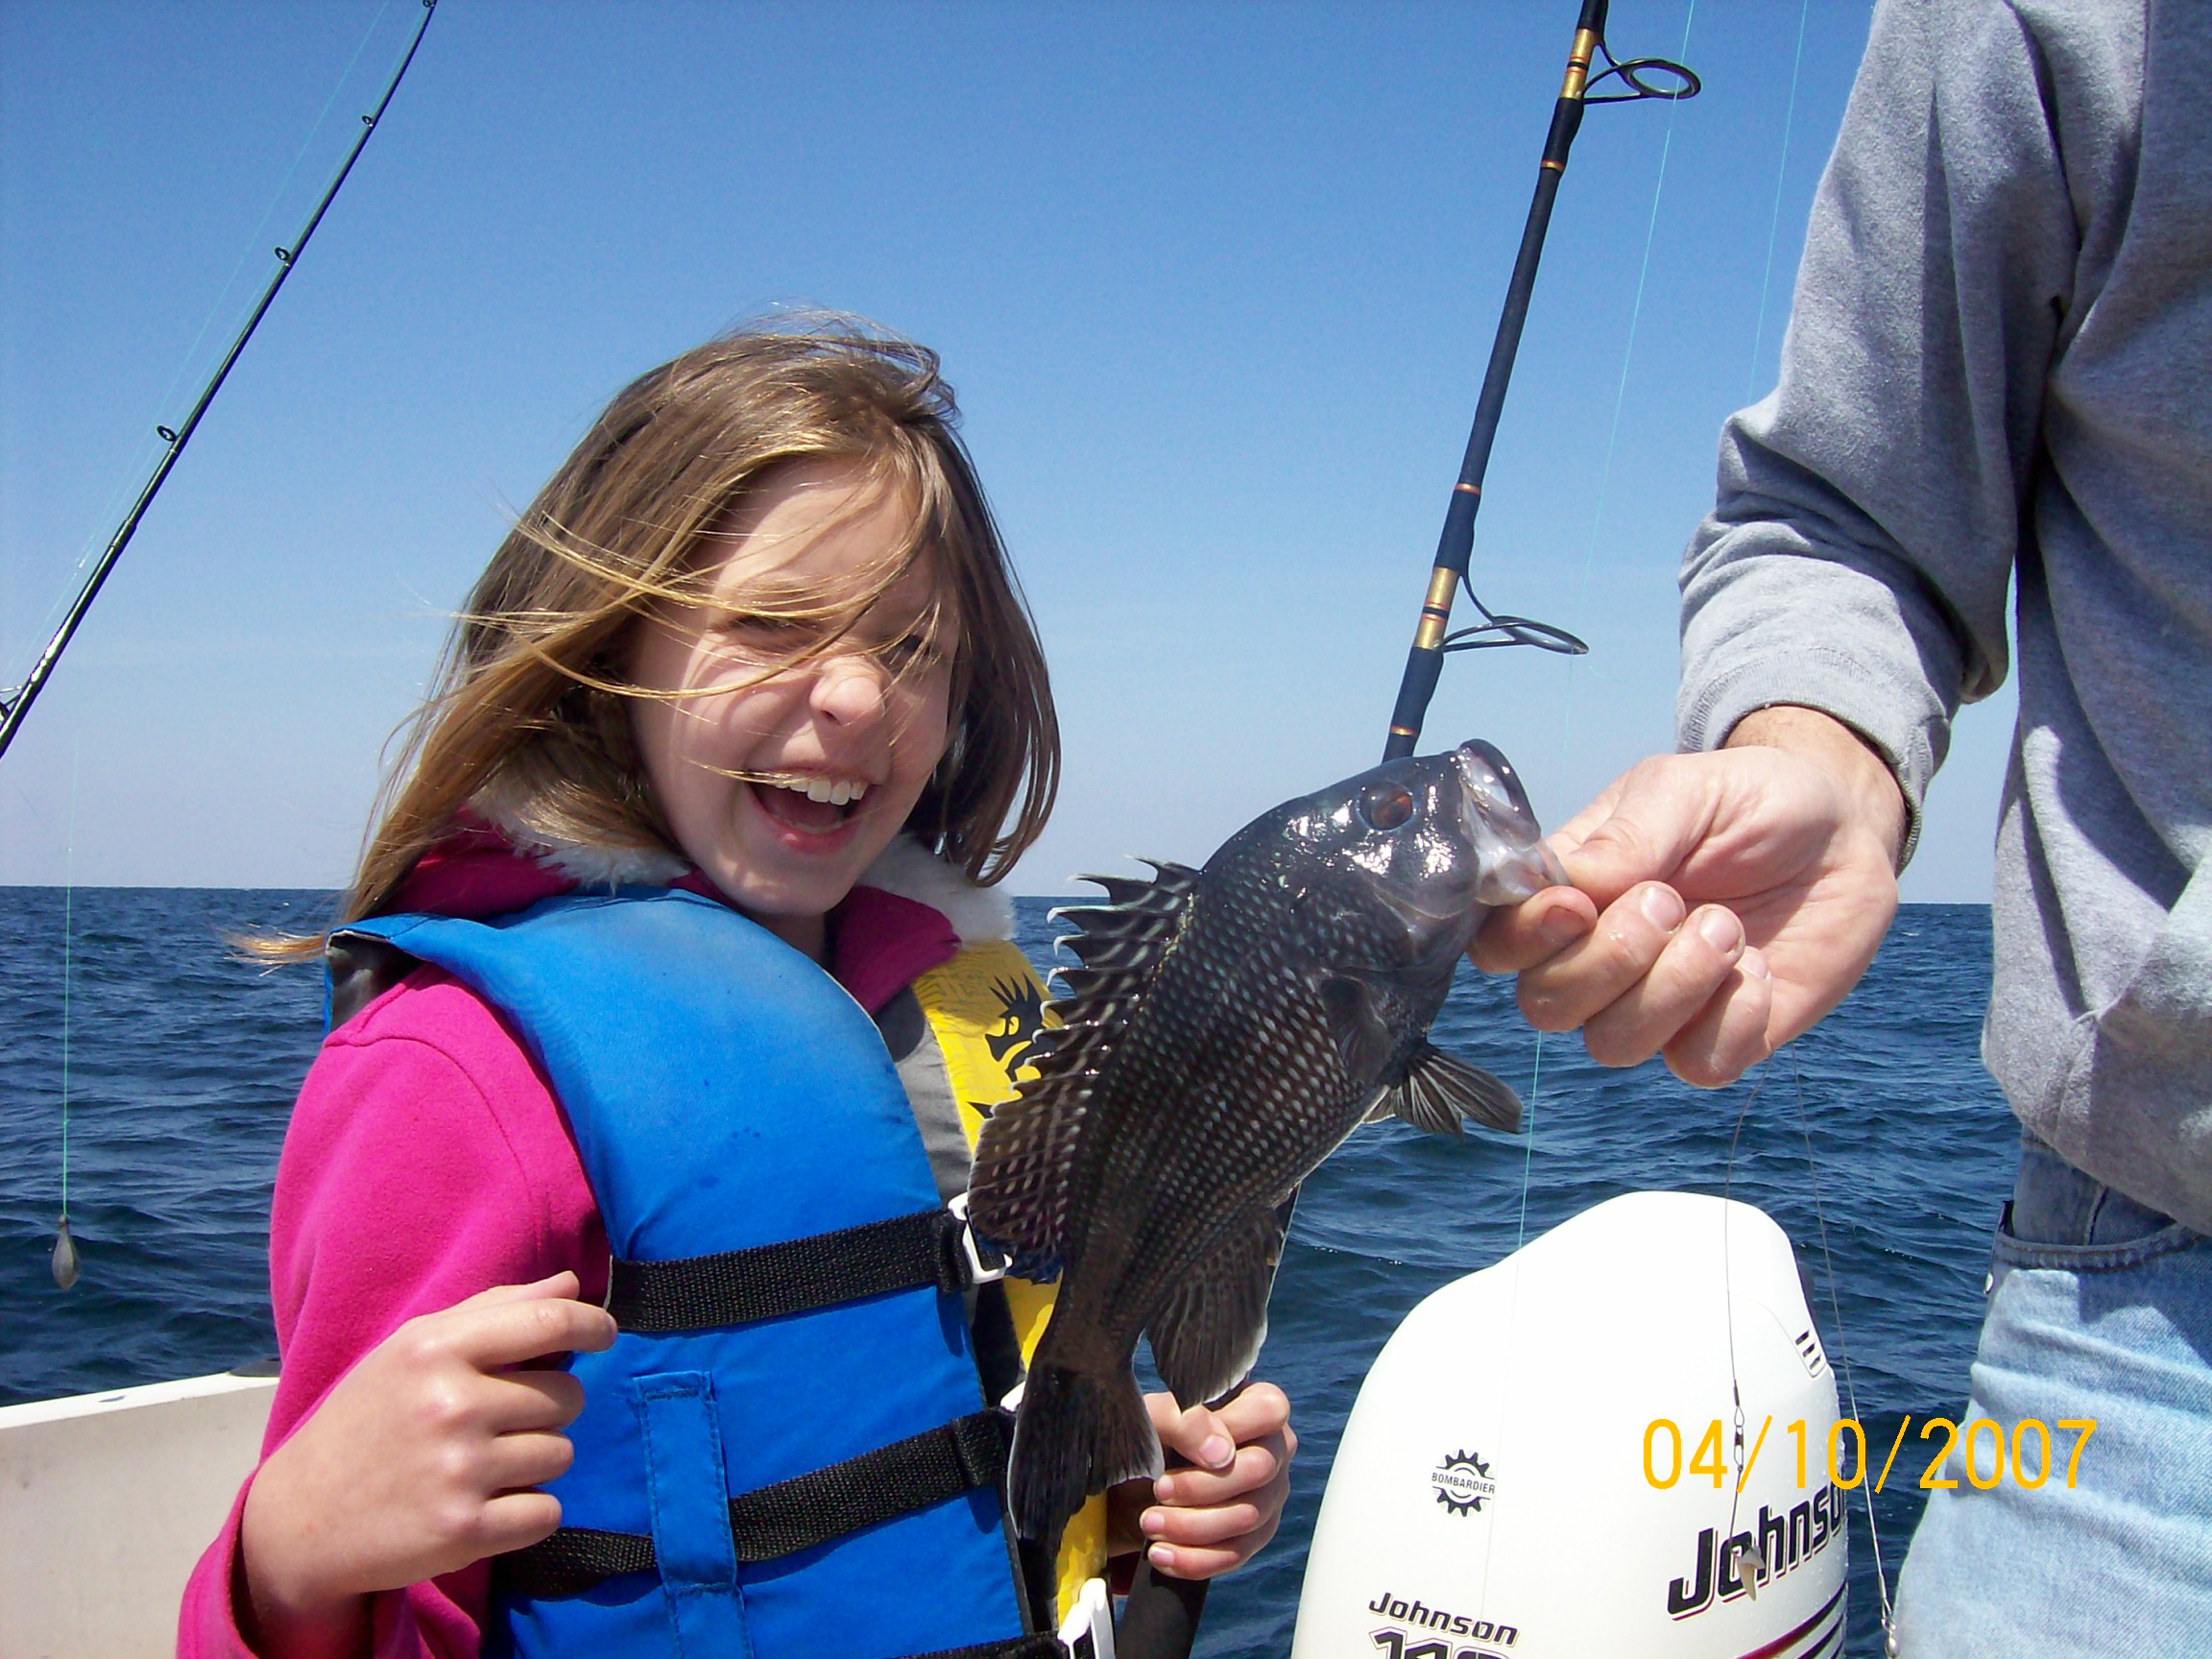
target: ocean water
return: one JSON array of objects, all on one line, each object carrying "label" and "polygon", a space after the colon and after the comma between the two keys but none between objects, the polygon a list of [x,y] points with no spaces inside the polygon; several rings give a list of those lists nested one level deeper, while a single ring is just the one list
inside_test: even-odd
[{"label": "ocean water", "polygon": [[[1392,1121],[1358,1134],[1308,1183],[1277,1286],[1262,1371],[1290,1393],[1302,1443],[1283,1532],[1258,1563],[1214,1587],[1198,1650],[1216,1659],[1286,1653],[1306,1549],[1335,1440],[1367,1367],[1403,1314],[1426,1294],[1601,1199],[1643,1187],[1732,1193],[1768,1212],[1796,1244],[1830,1357],[1849,1364],[1869,1439],[1887,1446],[1901,1413],[1958,1415],[1979,1320],[1989,1234],[2009,1186],[2016,1132],[1976,1053],[1989,977],[1988,912],[1982,906],[1907,906],[1865,981],[1829,1021],[1743,1085],[1713,1094],[1683,1088],[1654,1066],[1615,1073],[1591,1066],[1573,1041],[1538,1044],[1511,1009],[1509,987],[1464,970],[1434,1037],[1512,1081],[1531,1102],[1532,1144],[1429,1140]],[[323,992],[313,971],[264,972],[237,961],[224,940],[242,929],[310,928],[328,913],[330,895],[301,891],[0,889],[0,1405],[220,1370],[274,1354],[265,1265],[267,1205],[290,1101],[319,1039]],[[1863,1503],[1853,1494],[1850,1653],[1881,1652],[1874,1563]],[[61,1192],[64,1078],[69,1119],[68,1207],[84,1257],[84,1278],[66,1294],[53,1286],[46,1263]],[[1875,1506],[1891,1583],[1919,1507],[1916,1485],[1893,1479]],[[1048,961],[1047,901],[1021,902],[1024,946]],[[1841,1323],[1829,1309],[1829,1258]]]}]

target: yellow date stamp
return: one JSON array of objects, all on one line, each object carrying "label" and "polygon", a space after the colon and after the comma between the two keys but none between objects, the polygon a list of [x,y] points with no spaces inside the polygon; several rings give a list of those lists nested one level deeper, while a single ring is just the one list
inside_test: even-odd
[{"label": "yellow date stamp", "polygon": [[[2055,1440],[2051,1426],[2036,1418],[2020,1419],[2008,1435],[2003,1426],[1986,1416],[1961,1424],[1935,1415],[1922,1420],[1918,1437],[1934,1447],[1917,1482],[1925,1490],[1958,1488],[1959,1479],[1941,1474],[1955,1446],[1962,1452],[1965,1479],[1977,1489],[1992,1490],[2008,1479],[2024,1490],[2043,1487],[2054,1472]],[[1711,1419],[1684,1462],[1686,1439],[1682,1427],[1671,1418],[1654,1418],[1644,1434],[1643,1468],[1647,1484],[1659,1490],[1673,1488],[1686,1476],[1710,1479],[1715,1489],[1720,1489],[1729,1473],[1725,1459],[1726,1431],[1720,1419]],[[1860,1421],[1839,1417],[1825,1436],[1825,1483],[1850,1491],[1865,1480],[1868,1468],[1867,1437]],[[2056,1431],[2075,1434],[2064,1464],[2064,1486],[2075,1489],[2082,1452],[2098,1427],[2096,1418],[2056,1420]],[[1800,1491],[1808,1486],[1809,1443],[1808,1421],[1802,1418],[1783,1426],[1783,1432],[1794,1445],[1794,1483]],[[1737,1477],[1736,1491],[1743,1492],[1775,1424],[1770,1415],[1762,1424]],[[1883,1492],[1914,1420],[1908,1413],[1901,1421],[1873,1487]]]}]

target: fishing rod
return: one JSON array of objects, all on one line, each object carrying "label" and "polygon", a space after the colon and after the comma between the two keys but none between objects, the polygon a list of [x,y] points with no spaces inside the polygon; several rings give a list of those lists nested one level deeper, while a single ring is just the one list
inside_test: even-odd
[{"label": "fishing rod", "polygon": [[0,693],[0,756],[4,756],[101,589],[166,481],[204,417],[327,211],[386,111],[421,44],[438,0],[421,0],[422,14],[410,43],[373,111],[361,116],[362,130],[300,232],[291,243],[275,248],[276,268],[257,303],[180,425],[156,427],[165,448],[156,466],[74,598],[63,619],[22,684]]},{"label": "fishing rod", "polygon": [[[1455,484],[1424,602],[1390,722],[1383,760],[1412,755],[1447,653],[1521,645],[1576,657],[1588,651],[1586,643],[1563,629],[1526,617],[1492,613],[1469,588],[1467,596],[1482,619],[1477,626],[1449,631],[1454,601],[1466,581],[1484,478],[1519,345],[1554,202],[1585,109],[1592,105],[1647,100],[1679,101],[1701,91],[1700,78],[1684,64],[1654,57],[1617,60],[1604,40],[1609,0],[1584,0],[1541,158],[1538,177],[1457,480]],[[1592,88],[1617,79],[1618,89],[1594,94]],[[1592,75],[1593,61],[1601,58],[1604,67]]]}]

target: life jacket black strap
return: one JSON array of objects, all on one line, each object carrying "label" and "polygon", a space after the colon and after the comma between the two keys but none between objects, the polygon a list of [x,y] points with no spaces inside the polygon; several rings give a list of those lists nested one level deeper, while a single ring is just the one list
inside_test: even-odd
[{"label": "life jacket black strap", "polygon": [[738,1561],[756,1563],[780,1558],[981,1487],[996,1488],[1005,1479],[1010,1447],[1010,1417],[996,1409],[971,1414],[945,1426],[815,1471],[733,1498],[729,1507]]},{"label": "life jacket black strap", "polygon": [[1051,1633],[1038,1633],[1001,1641],[913,1656],[910,1659],[1069,1659],[1068,1651]]},{"label": "life jacket black strap", "polygon": [[[998,1487],[1004,1479],[1010,1441],[1010,1419],[1004,1411],[985,1410],[841,1462],[733,1498],[728,1505],[736,1559],[746,1564],[773,1560],[938,1503],[978,1487]],[[652,1571],[658,1565],[650,1536],[565,1527],[538,1544],[494,1558],[494,1575],[499,1588],[508,1594],[551,1599],[578,1595],[615,1575]]]},{"label": "life jacket black strap", "polygon": [[613,1261],[607,1307],[622,1331],[654,1334],[736,1326],[802,1313],[882,1294],[932,1286],[949,1294],[962,1293],[976,1282],[963,1246],[964,1223],[948,1210],[934,1209],[836,1231],[709,1256],[656,1262]]}]

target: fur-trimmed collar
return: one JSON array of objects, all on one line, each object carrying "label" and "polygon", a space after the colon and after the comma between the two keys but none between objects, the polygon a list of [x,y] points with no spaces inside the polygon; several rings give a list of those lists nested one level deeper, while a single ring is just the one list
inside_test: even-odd
[{"label": "fur-trimmed collar", "polygon": [[937,854],[930,853],[909,834],[898,836],[859,878],[859,883],[928,905],[946,917],[965,946],[1012,938],[1014,927],[1013,902],[999,887],[981,887]]},{"label": "fur-trimmed collar", "polygon": [[[980,886],[909,835],[902,832],[863,873],[858,883],[924,903],[946,917],[964,946],[1013,938],[1013,902],[999,888]],[[668,884],[691,868],[686,861],[661,849],[596,845],[550,838],[522,827],[514,805],[495,783],[478,792],[469,809],[544,867],[586,888]]]}]

